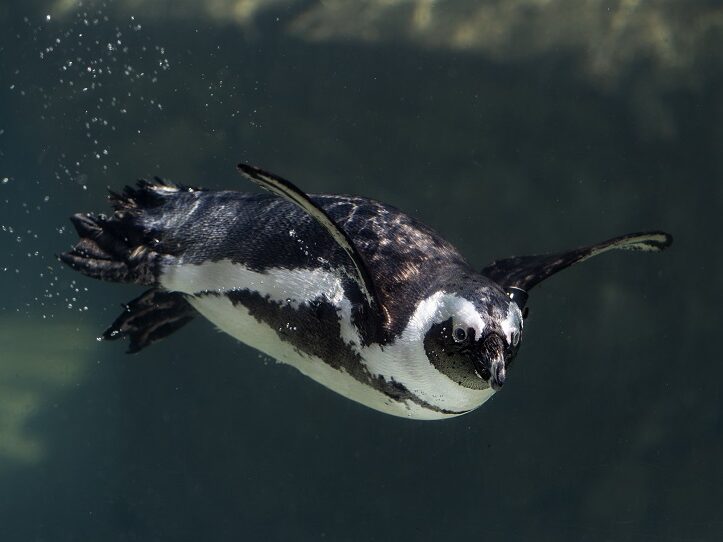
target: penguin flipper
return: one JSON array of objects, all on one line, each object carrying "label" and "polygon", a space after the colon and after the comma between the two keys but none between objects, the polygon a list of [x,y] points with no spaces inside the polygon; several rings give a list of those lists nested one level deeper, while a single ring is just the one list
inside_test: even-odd
[{"label": "penguin flipper", "polygon": [[102,335],[103,340],[115,340],[128,337],[131,341],[127,353],[135,353],[171,334],[192,320],[196,312],[180,293],[161,290],[153,287],[131,301],[126,305],[124,311]]},{"label": "penguin flipper", "polygon": [[321,225],[331,236],[337,245],[341,247],[349,257],[356,271],[359,286],[366,301],[370,308],[381,315],[381,306],[378,300],[376,288],[363,258],[346,232],[340,228],[322,208],[311,200],[308,195],[289,181],[271,173],[247,164],[241,163],[236,166],[240,173],[263,188],[277,195],[298,206]]},{"label": "penguin flipper", "polygon": [[564,252],[554,254],[514,257],[495,261],[482,270],[482,274],[505,288],[514,287],[527,291],[539,283],[566,268],[611,250],[632,250],[654,252],[659,252],[669,247],[672,243],[673,239],[670,234],[660,231],[633,233],[617,237],[595,244]]}]

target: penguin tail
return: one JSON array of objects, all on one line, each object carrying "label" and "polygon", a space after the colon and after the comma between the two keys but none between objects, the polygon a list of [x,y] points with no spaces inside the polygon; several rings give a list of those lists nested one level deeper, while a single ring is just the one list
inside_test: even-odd
[{"label": "penguin tail", "polygon": [[79,240],[71,250],[58,255],[59,260],[76,270],[87,276],[105,281],[151,285],[156,283],[161,256],[146,245],[140,237],[142,232],[137,230],[127,213],[118,210],[112,217],[81,213],[73,215],[70,219],[78,234]]},{"label": "penguin tail", "polygon": [[158,243],[157,236],[148,226],[144,220],[146,214],[162,206],[181,192],[195,189],[172,184],[157,178],[151,181],[140,179],[135,187],[128,186],[120,193],[110,191],[109,199],[114,211],[109,217],[102,214],[80,213],[73,215],[70,219],[80,239],[71,250],[57,256],[61,261],[76,270],[90,277],[111,282],[134,283],[145,285],[156,285],[159,267],[164,256],[154,249]]},{"label": "penguin tail", "polygon": [[129,228],[118,210],[112,218],[87,214],[76,214],[70,218],[80,238],[72,249],[58,256],[61,261],[87,276],[106,281],[152,285],[151,289],[124,305],[122,313],[102,335],[103,340],[129,339],[128,353],[135,353],[171,334],[193,319],[196,312],[181,293],[166,291],[157,286],[158,268],[163,257],[146,246],[133,240],[134,230]]},{"label": "penguin tail", "polygon": [[154,218],[161,215],[166,207],[176,205],[179,195],[199,189],[172,184],[157,178],[151,181],[141,180],[133,187],[128,186],[120,193],[110,192],[109,199],[114,211],[111,215],[79,213],[70,218],[79,238],[75,245],[68,251],[58,255],[58,259],[73,269],[87,276],[104,281],[145,285],[151,288],[125,305],[122,313],[102,335],[103,340],[130,339],[128,353],[134,353],[169,335],[190,321],[196,313],[183,294],[164,290],[159,284],[162,265],[173,263],[177,258],[162,246],[163,230]]}]

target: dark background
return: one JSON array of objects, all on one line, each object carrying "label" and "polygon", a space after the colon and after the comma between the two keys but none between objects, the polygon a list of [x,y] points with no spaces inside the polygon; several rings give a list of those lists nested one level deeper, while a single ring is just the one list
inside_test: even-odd
[{"label": "dark background", "polygon": [[[474,24],[477,3],[443,3],[424,20],[426,2],[267,2],[185,3],[17,1],[0,5],[0,500],[0,541],[140,540],[436,540],[443,539],[708,541],[723,538],[723,435],[719,325],[723,153],[722,16],[719,2],[651,2],[637,12],[623,9],[630,2],[581,2],[563,18],[554,16],[567,3],[522,1],[480,3],[499,14]],[[233,170],[241,159],[288,177],[308,191],[363,194],[396,205],[440,231],[479,267],[498,257],[564,249],[631,231],[660,228],[674,233],[675,245],[662,255],[615,253],[568,271],[532,292],[524,344],[504,391],[473,414],[442,422],[414,422],[383,415],[342,398],[287,367],[280,366],[200,321],[136,356],[125,356],[122,345],[94,340],[139,288],[94,282],[59,266],[52,256],[74,242],[66,217],[76,211],[107,210],[104,192],[150,174],[213,188],[251,189]],[[493,30],[503,35],[499,42],[485,42]]]}]

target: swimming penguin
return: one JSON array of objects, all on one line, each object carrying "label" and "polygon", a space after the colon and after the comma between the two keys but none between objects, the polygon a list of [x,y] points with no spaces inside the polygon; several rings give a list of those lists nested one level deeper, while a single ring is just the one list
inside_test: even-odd
[{"label": "swimming penguin", "polygon": [[135,299],[103,334],[104,340],[129,339],[129,352],[137,352],[176,331],[199,314],[235,338],[284,363],[290,364],[321,384],[364,405],[389,414],[416,419],[443,419],[474,411],[504,385],[510,366],[520,347],[528,292],[537,284],[569,266],[614,249],[660,251],[671,245],[672,236],[660,231],[630,234],[566,252],[498,260],[477,272],[452,245],[429,228],[392,206],[360,197],[333,195],[307,195],[287,180],[249,165],[239,164],[238,171],[268,191],[260,194],[202,189],[145,179],[119,193],[110,193],[113,215],[75,214],[71,219],[81,240],[59,258],[74,269],[95,279],[144,285],[150,288]]}]

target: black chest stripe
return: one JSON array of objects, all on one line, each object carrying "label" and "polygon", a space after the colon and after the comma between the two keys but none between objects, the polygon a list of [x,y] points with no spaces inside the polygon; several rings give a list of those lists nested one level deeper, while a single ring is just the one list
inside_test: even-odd
[{"label": "black chest stripe", "polygon": [[360,354],[341,338],[340,315],[335,306],[321,298],[301,305],[297,308],[290,304],[274,301],[254,291],[244,289],[229,291],[223,294],[209,292],[197,295],[227,296],[233,304],[245,307],[256,320],[272,328],[280,340],[290,344],[300,353],[318,358],[336,370],[342,370],[350,375],[356,380],[380,392],[397,402],[408,400],[428,410],[453,415],[461,414],[468,411],[454,411],[441,408],[424,401],[401,384],[392,379],[388,380],[380,375],[376,377],[372,376],[363,363]]}]

